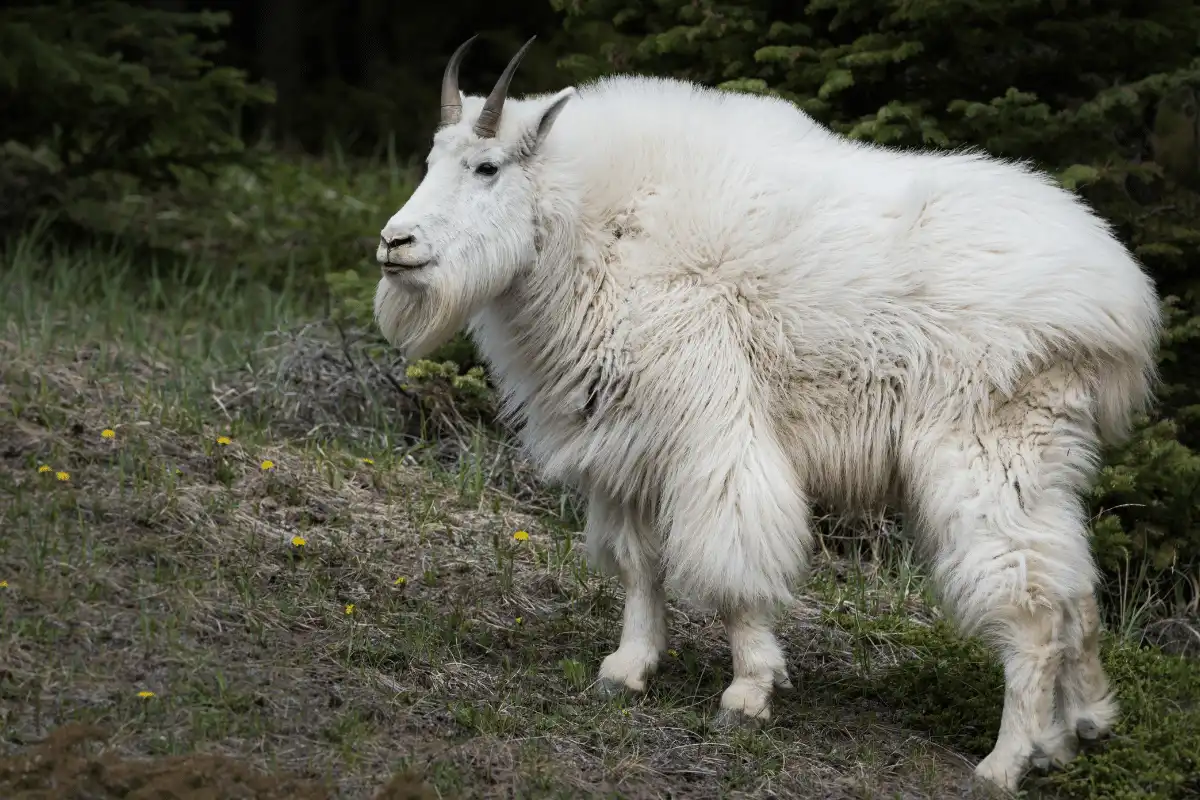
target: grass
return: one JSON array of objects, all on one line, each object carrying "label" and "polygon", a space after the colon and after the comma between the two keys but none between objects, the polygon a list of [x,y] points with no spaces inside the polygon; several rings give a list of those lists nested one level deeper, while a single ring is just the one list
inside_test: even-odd
[{"label": "grass", "polygon": [[[901,541],[887,534],[878,558],[848,561],[822,550],[800,604],[780,625],[797,691],[779,698],[770,729],[717,733],[708,726],[731,669],[719,623],[677,602],[671,605],[672,652],[644,698],[601,701],[589,691],[597,666],[619,639],[620,589],[588,572],[579,552],[580,509],[571,496],[543,486],[510,443],[400,390],[404,373],[361,340],[346,339],[288,297],[197,267],[189,279],[140,278],[120,253],[45,251],[26,239],[9,244],[0,278],[0,612],[0,797],[46,797],[53,772],[57,797],[201,797],[207,783],[227,797],[980,797],[970,771],[995,740],[1001,701],[1002,673],[976,642],[955,637],[928,596],[922,572]],[[1050,776],[1031,776],[1022,787],[1030,797],[1183,798],[1200,790],[1200,663],[1141,646],[1136,631],[1118,625],[1103,649],[1125,709],[1114,739]]]}]

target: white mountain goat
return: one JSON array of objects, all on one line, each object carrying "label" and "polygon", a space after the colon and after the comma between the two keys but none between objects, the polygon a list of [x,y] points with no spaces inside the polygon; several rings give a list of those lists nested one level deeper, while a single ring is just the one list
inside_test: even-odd
[{"label": "white mountain goat", "polygon": [[731,647],[734,678],[721,697],[721,722],[768,719],[773,689],[791,686],[772,620],[811,558],[810,502],[865,509],[893,498],[908,510],[945,606],[965,631],[983,634],[1003,661],[1006,686],[998,739],[975,774],[1012,790],[1032,763],[1041,768],[1073,758],[1079,741],[1107,734],[1118,712],[1098,655],[1097,579],[1080,495],[1097,470],[1100,444],[1126,436],[1131,415],[1151,400],[1161,322],[1156,290],[1136,261],[1079,199],[1031,169],[978,154],[901,152],[840,138],[783,100],[717,91],[678,81],[624,76],[550,94],[505,100],[512,74],[532,39],[514,57],[487,99],[460,94],[456,74],[469,40],[451,57],[443,81],[441,119],[420,185],[382,230],[375,314],[384,335],[411,358],[422,357],[466,325],[493,372],[524,443],[550,479],[570,482],[589,496],[586,536],[591,559],[619,576],[627,595],[621,644],[600,666],[598,687],[642,691],[667,645],[664,585],[720,613]]}]

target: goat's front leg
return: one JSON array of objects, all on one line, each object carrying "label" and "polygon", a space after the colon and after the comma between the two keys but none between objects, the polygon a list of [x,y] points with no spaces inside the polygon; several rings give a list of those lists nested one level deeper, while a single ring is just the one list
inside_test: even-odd
[{"label": "goat's front leg", "polygon": [[770,701],[774,689],[791,689],[792,685],[788,676],[784,655],[772,628],[772,615],[766,606],[753,605],[725,611],[721,615],[727,634],[732,657],[734,678],[721,697],[721,706],[714,723],[719,727],[728,727],[746,722],[757,724],[768,721],[770,717]]},{"label": "goat's front leg", "polygon": [[636,515],[601,498],[593,497],[589,504],[587,531],[588,546],[595,553],[602,553],[601,562],[618,573],[626,595],[623,616],[623,627],[619,647],[602,661],[596,686],[601,694],[609,696],[625,691],[640,692],[645,690],[647,677],[654,673],[667,646],[666,612],[665,595],[660,574],[658,549],[653,545],[649,527],[641,524]]},{"label": "goat's front leg", "polygon": [[637,568],[621,570],[621,578],[626,594],[622,633],[618,649],[603,660],[599,672],[598,689],[602,694],[610,695],[625,691],[641,692],[645,690],[647,677],[657,670],[659,660],[666,648],[667,641],[664,591],[656,576]]}]

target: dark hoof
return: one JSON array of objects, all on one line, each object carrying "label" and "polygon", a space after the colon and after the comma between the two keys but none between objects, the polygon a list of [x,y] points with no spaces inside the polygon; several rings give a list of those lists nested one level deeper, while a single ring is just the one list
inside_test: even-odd
[{"label": "dark hoof", "polygon": [[1109,732],[1102,729],[1091,720],[1087,719],[1079,719],[1076,725],[1076,732],[1079,739],[1084,742],[1091,743],[1100,741],[1108,737]]}]

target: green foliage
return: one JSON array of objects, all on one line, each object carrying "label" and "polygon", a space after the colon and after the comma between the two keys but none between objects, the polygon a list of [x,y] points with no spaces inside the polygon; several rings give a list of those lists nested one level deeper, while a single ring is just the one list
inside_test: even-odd
[{"label": "green foliage", "polygon": [[855,139],[908,148],[980,147],[995,155],[1029,160],[1051,172],[1106,217],[1154,276],[1170,316],[1160,364],[1165,382],[1158,409],[1127,446],[1112,454],[1095,497],[1097,548],[1107,569],[1132,558],[1194,572],[1200,568],[1200,454],[1200,347],[1200,258],[1200,142],[1196,93],[1200,83],[1200,5],[1192,0],[1110,0],[1088,3],[1041,0],[811,0],[799,7],[762,0],[726,2],[714,0],[551,0],[577,44],[560,65],[582,80],[617,70],[673,75],[732,90],[785,97],[833,129]]},{"label": "green foliage", "polygon": [[255,153],[253,169],[238,165],[220,167],[210,177],[182,170],[174,186],[128,193],[107,192],[88,197],[75,197],[69,209],[73,219],[90,234],[106,234],[141,251],[134,268],[172,274],[174,281],[188,280],[199,263],[218,264],[225,277],[239,285],[261,284],[311,304],[328,305],[331,300],[326,274],[348,270],[363,277],[357,317],[369,321],[373,281],[368,286],[367,275],[378,275],[373,255],[380,223],[401,206],[412,190],[410,172],[393,161],[345,161],[337,157],[284,156],[262,147]]},{"label": "green foliage", "polygon": [[420,389],[426,407],[433,408],[441,403],[447,410],[452,407],[475,412],[486,412],[491,410],[491,396],[483,366],[470,367],[464,373],[456,362],[449,360],[438,362],[431,359],[420,359],[407,366],[406,377],[414,387]]},{"label": "green foliage", "polygon": [[325,280],[329,291],[331,318],[334,323],[343,327],[356,327],[368,331],[374,342],[387,344],[378,328],[372,325],[373,311],[373,295],[378,279],[359,269],[347,269],[326,274]]},{"label": "green foliage", "polygon": [[236,126],[241,108],[270,102],[270,90],[248,83],[242,71],[213,64],[211,57],[222,43],[206,37],[228,24],[227,14],[181,13],[146,8],[125,2],[23,4],[0,10],[0,107],[4,107],[4,131],[0,154],[0,225],[14,228],[45,209],[61,210],[71,218],[79,201],[176,184],[184,170],[206,171],[245,157]]},{"label": "green foliage", "polygon": [[[209,178],[185,174],[174,187],[77,203],[75,214],[93,230],[111,233],[192,262],[200,260],[220,263],[227,272],[247,282],[259,282],[312,299],[328,300],[326,273],[347,270],[378,275],[373,255],[381,224],[402,205],[412,190],[412,176],[394,160],[349,162],[334,156],[322,158],[282,156],[264,148],[256,154],[254,169],[228,165]],[[364,296],[368,313],[371,295]]]},{"label": "green foliage", "polygon": [[1128,555],[1144,555],[1156,572],[1195,563],[1198,556],[1197,526],[1200,522],[1197,512],[1197,499],[1200,495],[1200,457],[1178,440],[1179,423],[1171,419],[1161,419],[1146,427],[1125,447],[1112,454],[1102,471],[1093,493],[1097,502],[1111,507],[1126,504],[1136,505],[1136,512],[1124,517],[1109,513],[1101,515],[1094,526],[1095,548],[1104,569],[1114,573],[1124,566]]}]

